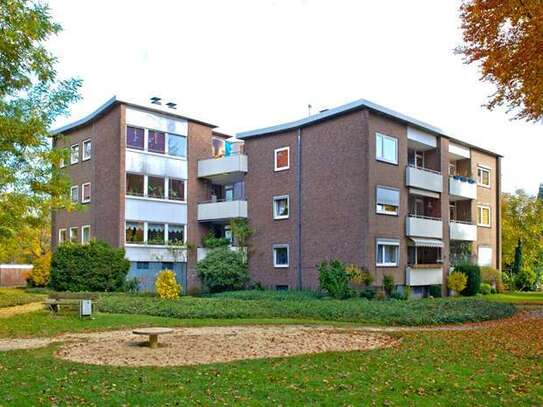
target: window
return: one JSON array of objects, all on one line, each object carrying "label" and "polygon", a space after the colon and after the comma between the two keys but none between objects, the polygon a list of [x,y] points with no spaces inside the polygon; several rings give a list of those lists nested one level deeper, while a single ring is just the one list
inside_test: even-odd
[{"label": "window", "polygon": [[91,183],[86,183],[82,184],[82,203],[87,203],[91,201]]},{"label": "window", "polygon": [[74,243],[78,243],[79,241],[79,228],[75,227],[71,227],[70,230],[70,242]]},{"label": "window", "polygon": [[490,187],[490,168],[485,167],[481,166],[478,166],[477,171],[477,181],[479,185],[486,187]]},{"label": "window", "polygon": [[70,192],[71,201],[74,202],[79,202],[79,186],[76,185],[71,187]]},{"label": "window", "polygon": [[383,239],[377,241],[376,260],[376,266],[394,267],[398,265],[399,251],[399,240],[394,240]]},{"label": "window", "polygon": [[169,183],[169,199],[172,200],[185,201],[185,187],[184,182],[183,180],[173,179],[170,178],[168,181]]},{"label": "window", "polygon": [[71,164],[75,164],[79,162],[79,152],[80,148],[78,144],[71,146],[70,157],[70,162]]},{"label": "window", "polygon": [[148,197],[157,198],[165,198],[164,182],[164,178],[160,177],[155,177],[149,176],[148,179],[148,191],[147,195]]},{"label": "window", "polygon": [[91,159],[92,153],[92,144],[91,140],[87,140],[83,142],[83,161]]},{"label": "window", "polygon": [[165,245],[165,225],[156,223],[149,223],[147,230],[147,243],[154,245]]},{"label": "window", "polygon": [[126,222],[125,231],[125,239],[127,243],[144,243],[144,222]]},{"label": "window", "polygon": [[481,226],[489,227],[491,226],[490,215],[490,207],[481,205],[479,206],[478,207],[478,225]]},{"label": "window", "polygon": [[284,148],[275,149],[274,152],[274,170],[276,171],[280,171],[289,169],[290,163],[289,153],[290,149],[289,147],[282,147]]},{"label": "window", "polygon": [[144,129],[128,126],[127,127],[127,147],[135,149],[144,150]]},{"label": "window", "polygon": [[147,145],[149,153],[150,152],[160,153],[165,154],[165,133],[160,131],[148,130],[148,143]]},{"label": "window", "polygon": [[82,235],[82,241],[81,239],[82,244],[86,244],[90,242],[90,225],[85,225],[87,226],[82,226],[82,231],[81,229]]},{"label": "window", "polygon": [[398,157],[397,144],[398,142],[396,138],[378,133],[376,133],[376,156],[377,160],[395,164],[398,164]]},{"label": "window", "polygon": [[186,137],[172,134],[168,134],[168,154],[174,156],[182,157],[186,157]]},{"label": "window", "polygon": [[487,246],[479,246],[478,248],[477,263],[480,266],[491,266],[492,264],[492,248]]},{"label": "window", "polygon": [[212,140],[212,157],[215,158],[219,158],[224,156],[225,154],[225,141],[222,139],[217,137],[213,137]]},{"label": "window", "polygon": [[132,196],[144,196],[144,177],[143,175],[127,173],[126,176],[126,194]]},{"label": "window", "polygon": [[399,190],[385,187],[378,186],[376,189],[376,211],[378,214],[391,215],[398,215],[399,212],[400,194]]},{"label": "window", "polygon": [[184,225],[177,225],[169,224],[168,227],[168,243],[180,245],[184,243]]},{"label": "window", "polygon": [[276,285],[276,290],[279,291],[288,291],[289,286],[287,285]]},{"label": "window", "polygon": [[279,268],[284,268],[289,267],[289,246],[287,245],[275,245],[273,248],[273,257],[274,267]]},{"label": "window", "polygon": [[456,163],[449,163],[449,175],[452,176],[456,175]]},{"label": "window", "polygon": [[58,244],[61,244],[66,242],[67,240],[67,230],[65,229],[59,229],[58,242]]},{"label": "window", "polygon": [[457,211],[456,202],[452,202],[449,204],[449,208],[450,212],[449,215],[450,221],[456,221],[457,217]]},{"label": "window", "polygon": [[281,196],[273,197],[273,219],[287,219],[289,216],[289,195],[284,195],[286,196]]},{"label": "window", "polygon": [[136,264],[136,268],[139,269],[149,269],[149,262],[137,262]]}]

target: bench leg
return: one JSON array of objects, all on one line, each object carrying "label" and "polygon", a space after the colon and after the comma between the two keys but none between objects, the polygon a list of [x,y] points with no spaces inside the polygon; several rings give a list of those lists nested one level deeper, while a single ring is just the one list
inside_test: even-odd
[{"label": "bench leg", "polygon": [[153,349],[158,347],[158,335],[150,335],[149,338],[149,344],[150,348],[154,348]]}]

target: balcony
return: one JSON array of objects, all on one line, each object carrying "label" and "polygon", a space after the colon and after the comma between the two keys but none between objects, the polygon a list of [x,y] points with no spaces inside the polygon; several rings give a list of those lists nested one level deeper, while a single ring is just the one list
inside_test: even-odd
[{"label": "balcony", "polygon": [[477,241],[477,226],[468,222],[451,221],[449,224],[450,234],[450,240],[469,241]]},{"label": "balcony", "polygon": [[426,265],[411,265],[406,267],[406,285],[411,286],[439,285],[443,283],[443,267],[438,264],[428,264]]},{"label": "balcony", "polygon": [[215,201],[200,203],[198,205],[198,221],[203,222],[225,222],[237,218],[247,218],[247,200],[225,200],[223,201]]},{"label": "balcony", "polygon": [[219,158],[213,158],[198,161],[198,177],[211,180],[213,184],[221,185],[232,184],[241,180],[248,170],[248,163],[247,156],[243,154],[236,154]]},{"label": "balcony", "polygon": [[[206,258],[211,249],[207,248],[199,247],[197,249],[197,260],[198,262]],[[241,251],[242,249],[241,247],[237,246],[228,246],[228,248],[232,251]]]},{"label": "balcony", "polygon": [[477,199],[477,185],[475,181],[470,178],[461,176],[450,176],[449,179],[449,194],[451,200],[472,199]]},{"label": "balcony", "polygon": [[440,193],[443,191],[443,177],[441,173],[436,171],[424,168],[417,167],[411,166],[406,166],[406,186]]},{"label": "balcony", "polygon": [[438,218],[434,218],[416,215],[408,215],[406,219],[406,235],[412,237],[425,237],[429,238],[442,239],[443,235],[443,227],[442,220]]}]

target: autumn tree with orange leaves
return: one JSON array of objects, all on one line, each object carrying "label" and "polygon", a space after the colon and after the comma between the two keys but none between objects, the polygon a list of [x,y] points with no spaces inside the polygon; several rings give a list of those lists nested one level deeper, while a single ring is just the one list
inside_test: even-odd
[{"label": "autumn tree with orange leaves", "polygon": [[461,27],[463,31],[464,44],[455,50],[463,56],[466,63],[479,63],[483,79],[495,85],[497,89],[485,106],[491,110],[499,106],[505,106],[509,112],[514,112],[514,118],[535,121],[543,120],[543,0],[464,0],[460,9]]}]

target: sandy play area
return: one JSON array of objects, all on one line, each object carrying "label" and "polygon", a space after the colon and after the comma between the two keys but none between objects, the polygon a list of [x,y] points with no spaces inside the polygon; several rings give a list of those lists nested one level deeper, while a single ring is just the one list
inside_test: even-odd
[{"label": "sandy play area", "polygon": [[328,327],[292,326],[244,326],[240,327],[222,327],[176,328],[174,333],[160,337],[159,349],[151,349],[146,346],[145,338],[135,335],[129,330],[73,335],[57,352],[58,357],[71,361],[92,364],[122,366],[174,366],[224,362],[245,359],[279,357],[310,353],[337,351],[367,350],[391,346],[396,343],[396,339],[384,334]]}]

